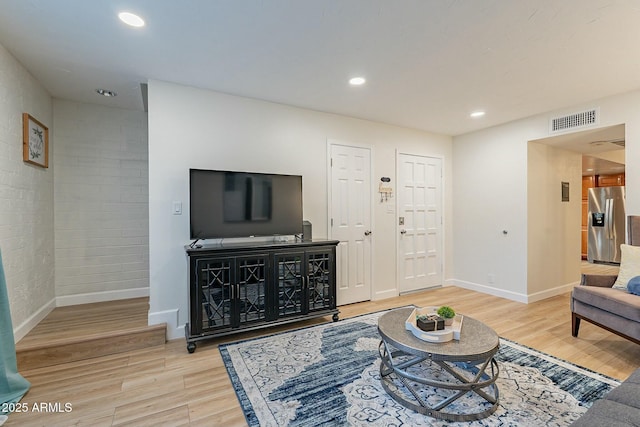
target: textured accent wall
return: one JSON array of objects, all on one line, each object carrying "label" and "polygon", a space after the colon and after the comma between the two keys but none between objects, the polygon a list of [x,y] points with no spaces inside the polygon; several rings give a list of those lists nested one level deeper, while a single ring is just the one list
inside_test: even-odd
[{"label": "textured accent wall", "polygon": [[54,298],[54,269],[53,192],[54,168],[51,163],[48,169],[24,163],[22,159],[22,113],[26,111],[50,129],[50,158],[55,149],[55,142],[51,136],[52,122],[52,99],[39,82],[0,44],[0,247],[2,251],[12,318],[14,329],[28,323],[46,307],[52,306]]},{"label": "textured accent wall", "polygon": [[[148,295],[149,278],[148,257],[148,177],[147,120],[146,113],[55,99],[54,104],[54,133],[57,145],[54,160],[56,169],[55,182],[55,235],[56,293],[59,305],[63,305],[140,296],[140,291]],[[84,299],[70,297],[83,295]]]}]

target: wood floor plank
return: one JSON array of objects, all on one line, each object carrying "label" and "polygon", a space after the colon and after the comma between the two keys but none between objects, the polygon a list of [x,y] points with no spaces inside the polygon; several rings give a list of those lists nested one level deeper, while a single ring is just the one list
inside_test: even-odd
[{"label": "wood floor plank", "polygon": [[176,407],[149,414],[143,414],[139,417],[122,423],[117,422],[113,424],[114,426],[127,427],[146,427],[169,426],[181,427],[182,426],[189,426],[189,409],[187,404]]},{"label": "wood floor plank", "polygon": [[58,340],[51,339],[40,345],[33,343],[21,346],[21,348],[16,350],[16,355],[19,369],[31,369],[39,367],[56,365],[79,360],[84,360],[100,356],[124,352],[135,349],[151,347],[164,344],[166,339],[166,325],[163,324],[115,332],[93,333],[89,335],[76,337],[69,337]]},{"label": "wood floor plank", "polygon": [[96,375],[103,371],[108,371],[114,369],[124,368],[128,365],[129,357],[120,355],[119,357],[110,359],[106,357],[101,358],[101,363],[97,366],[94,360],[73,362],[62,365],[52,366],[28,370],[19,370],[23,375],[32,379],[37,382],[41,388],[51,383],[58,383],[62,378],[77,377],[84,375]]}]

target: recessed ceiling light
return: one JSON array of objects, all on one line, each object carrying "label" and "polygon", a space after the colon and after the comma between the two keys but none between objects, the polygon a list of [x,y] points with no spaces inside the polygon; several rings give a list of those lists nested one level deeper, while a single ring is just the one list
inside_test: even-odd
[{"label": "recessed ceiling light", "polygon": [[475,118],[481,117],[485,115],[485,112],[483,111],[475,111],[470,114],[470,117]]},{"label": "recessed ceiling light", "polygon": [[367,80],[363,77],[354,77],[349,80],[349,84],[354,86],[358,86],[363,85],[366,81]]},{"label": "recessed ceiling light", "polygon": [[104,89],[96,89],[96,92],[101,95],[107,97],[113,97],[117,96],[117,93],[113,91]]},{"label": "recessed ceiling light", "polygon": [[137,15],[129,12],[122,12],[118,14],[119,19],[128,25],[135,27],[142,27],[146,24],[145,23],[143,19]]}]

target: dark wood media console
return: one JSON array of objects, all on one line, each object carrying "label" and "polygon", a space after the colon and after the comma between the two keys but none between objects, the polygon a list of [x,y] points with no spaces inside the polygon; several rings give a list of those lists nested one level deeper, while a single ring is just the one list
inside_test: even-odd
[{"label": "dark wood media console", "polygon": [[339,312],[336,307],[336,248],[338,241],[328,240],[280,243],[240,243],[208,245],[198,248],[185,247],[188,259],[190,295],[189,304],[189,322],[184,326],[188,353],[194,353],[197,341],[317,317],[333,315],[333,321],[337,321]]}]

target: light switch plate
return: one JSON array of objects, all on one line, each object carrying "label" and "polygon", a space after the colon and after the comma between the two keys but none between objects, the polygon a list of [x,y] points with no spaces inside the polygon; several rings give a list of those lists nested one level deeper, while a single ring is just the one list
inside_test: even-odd
[{"label": "light switch plate", "polygon": [[173,215],[181,215],[182,213],[182,203],[179,201],[174,201],[172,205],[172,211]]}]

